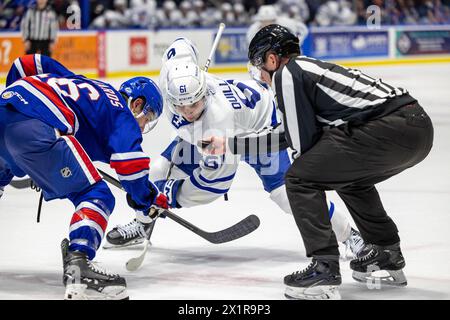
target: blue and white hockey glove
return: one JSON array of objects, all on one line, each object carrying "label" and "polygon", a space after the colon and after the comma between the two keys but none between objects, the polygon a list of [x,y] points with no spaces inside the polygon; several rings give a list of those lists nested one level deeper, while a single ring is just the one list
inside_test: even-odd
[{"label": "blue and white hockey glove", "polygon": [[[167,180],[160,180],[155,182],[155,184],[162,194],[164,194],[166,198],[167,204],[166,202],[167,207],[172,208],[181,208],[181,206],[177,203],[176,198],[177,193],[184,180],[180,180],[171,179]],[[160,207],[164,208],[164,205],[161,205],[156,203],[154,204]]]}]

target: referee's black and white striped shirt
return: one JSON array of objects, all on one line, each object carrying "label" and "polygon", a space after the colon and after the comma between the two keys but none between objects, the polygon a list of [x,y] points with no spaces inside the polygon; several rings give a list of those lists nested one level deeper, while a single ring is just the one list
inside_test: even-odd
[{"label": "referee's black and white striped shirt", "polygon": [[48,5],[44,10],[40,10],[36,7],[32,7],[28,9],[21,23],[21,30],[23,39],[32,41],[37,40],[51,41],[55,41],[58,28],[58,24],[56,14]]},{"label": "referee's black and white striped shirt", "polygon": [[283,113],[286,138],[291,148],[297,151],[296,157],[312,147],[320,137],[323,126],[337,126],[345,124],[360,124],[390,113],[404,105],[417,101],[410,96],[406,90],[392,86],[379,79],[374,79],[355,69],[348,69],[344,67],[303,56],[294,57],[284,66],[277,71],[274,76],[272,86],[275,92],[279,109]]}]

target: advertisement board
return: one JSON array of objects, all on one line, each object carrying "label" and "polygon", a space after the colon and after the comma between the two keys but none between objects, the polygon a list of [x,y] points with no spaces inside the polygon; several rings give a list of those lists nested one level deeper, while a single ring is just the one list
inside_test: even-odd
[{"label": "advertisement board", "polygon": [[24,47],[21,36],[19,34],[11,33],[0,33],[0,74],[6,74],[10,68],[13,61],[18,57],[24,54]]},{"label": "advertisement board", "polygon": [[[71,70],[88,71],[93,71],[97,70],[97,50],[98,46],[97,41],[97,33],[93,32],[94,33],[61,33],[58,38],[52,57],[60,62]],[[14,60],[25,53],[25,51],[22,39],[19,33],[0,33],[0,73],[3,74],[7,73]]]},{"label": "advertisement board", "polygon": [[58,37],[53,55],[52,57],[60,62],[65,66],[72,70],[94,71],[97,70],[98,50],[97,33],[61,33]]},{"label": "advertisement board", "polygon": [[[242,31],[230,32],[224,33],[221,38],[215,53],[215,63],[246,63],[248,60],[248,46],[246,37],[246,33],[243,29]],[[211,43],[216,35],[216,33],[213,33]]]},{"label": "advertisement board", "polygon": [[388,57],[389,53],[389,35],[387,31],[376,31],[364,32],[360,31],[350,32],[319,32],[321,31],[312,33],[310,40],[308,54],[315,58],[328,59],[355,58],[356,57]]},{"label": "advertisement board", "polygon": [[396,55],[399,56],[420,55],[441,54],[450,54],[450,30],[400,30],[396,31]]}]

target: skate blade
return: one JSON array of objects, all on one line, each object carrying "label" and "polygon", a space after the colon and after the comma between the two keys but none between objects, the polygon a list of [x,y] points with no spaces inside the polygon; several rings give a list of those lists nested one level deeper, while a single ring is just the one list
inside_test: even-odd
[{"label": "skate blade", "polygon": [[64,299],[67,300],[130,300],[125,287],[121,286],[112,286],[106,287],[100,292],[87,288],[87,285],[83,284],[69,284],[66,286],[66,290]]},{"label": "skate blade", "polygon": [[407,286],[407,280],[402,270],[380,270],[382,271],[368,272],[367,273],[354,271],[353,272],[352,276],[354,280],[362,283],[366,283],[369,288],[375,288],[385,286],[389,286],[402,287]]},{"label": "skate blade", "polygon": [[[102,247],[102,248],[107,250],[112,249],[118,249],[125,248],[142,244],[145,240],[145,238],[143,239],[139,239],[128,243],[123,245],[115,245],[110,243],[106,241],[106,242]],[[150,247],[152,245],[151,242],[149,243]]]},{"label": "skate blade", "polygon": [[338,290],[338,286],[317,286],[308,288],[296,287],[287,286],[285,292],[285,297],[289,299],[302,300],[340,300],[341,298],[340,294]]}]

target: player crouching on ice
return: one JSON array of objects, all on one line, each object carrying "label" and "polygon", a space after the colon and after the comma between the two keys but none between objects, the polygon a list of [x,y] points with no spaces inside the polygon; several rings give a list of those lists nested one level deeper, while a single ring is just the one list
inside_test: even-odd
[{"label": "player crouching on ice", "polygon": [[140,210],[148,211],[152,205],[159,205],[164,197],[148,178],[150,160],[141,149],[142,133],[154,126],[163,109],[162,97],[156,84],[148,78],[140,77],[131,79],[122,84],[120,93],[107,83],[76,75],[53,59],[38,54],[24,56],[16,59],[8,75],[6,89],[1,93],[0,101],[0,189],[4,190],[14,176],[22,177],[27,173],[42,190],[46,201],[54,199],[70,199],[76,208],[70,223],[69,240],[64,239],[61,245],[63,254],[65,299],[128,299],[125,278],[99,269],[92,261],[103,238],[109,217],[114,208],[115,202],[113,195],[91,161],[107,162],[116,171],[123,186]]},{"label": "player crouching on ice", "polygon": [[[273,151],[263,156],[239,156],[228,154],[221,156],[202,155],[197,147],[198,142],[204,138],[219,133],[233,135],[259,131],[280,125],[272,90],[266,84],[253,80],[238,81],[234,80],[223,80],[200,69],[198,65],[198,55],[196,47],[187,39],[179,38],[168,48],[163,56],[163,65],[160,75],[160,87],[168,107],[167,115],[178,136],[152,165],[151,178],[169,200],[169,207],[173,208],[190,207],[210,203],[227,193],[232,183],[240,160],[244,161],[254,168],[270,197],[284,212],[292,214],[285,188],[284,176],[291,163],[287,150]],[[146,217],[138,214],[136,219],[125,225],[119,225],[107,234],[108,247],[121,247],[141,243],[151,235],[154,223]],[[365,246],[358,231],[352,229],[347,218],[330,204],[330,215],[334,230],[339,240],[347,245],[347,255],[357,256]],[[172,162],[174,166],[170,177],[166,177]]]}]

